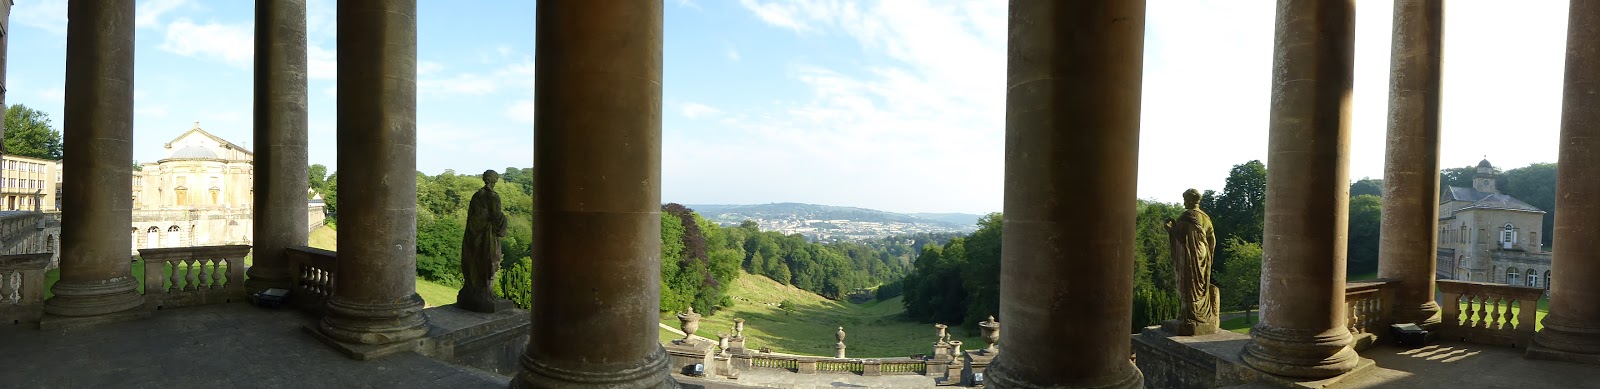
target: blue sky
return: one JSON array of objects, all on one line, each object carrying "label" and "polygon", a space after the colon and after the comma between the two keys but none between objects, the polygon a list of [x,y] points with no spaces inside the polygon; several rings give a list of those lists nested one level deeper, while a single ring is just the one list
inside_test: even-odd
[{"label": "blue sky", "polygon": [[[663,136],[663,201],[687,203],[762,203],[787,201],[856,206],[903,212],[988,212],[1002,209],[1006,11],[1004,1],[666,0]],[[1148,0],[1139,197],[1176,202],[1185,188],[1221,189],[1229,166],[1265,157],[1273,14],[1272,0]],[[532,166],[535,5],[523,0],[419,0],[418,169],[430,174]],[[1528,0],[1511,7],[1499,2],[1454,2],[1447,11],[1442,164],[1447,167],[1472,165],[1485,155],[1503,169],[1556,160],[1567,2],[1560,0]],[[162,145],[198,123],[209,132],[250,147],[253,2],[226,0],[139,0],[137,13],[135,159],[154,162],[167,154]],[[17,0],[11,19],[7,101],[47,111],[60,129],[67,0]],[[1383,175],[1391,1],[1359,2],[1351,179]],[[310,160],[335,169],[334,0],[309,0],[310,76]]]}]

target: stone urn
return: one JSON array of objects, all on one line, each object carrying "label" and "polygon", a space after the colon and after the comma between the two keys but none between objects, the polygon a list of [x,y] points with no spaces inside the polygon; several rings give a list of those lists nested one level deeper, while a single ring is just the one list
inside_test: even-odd
[{"label": "stone urn", "polygon": [[947,342],[951,348],[951,355],[958,358],[962,355],[961,352],[962,341],[958,340],[950,340]]},{"label": "stone urn", "polygon": [[941,323],[937,323],[933,326],[937,329],[936,345],[938,343],[942,343],[946,341],[947,334],[946,330],[948,326]]},{"label": "stone urn", "polygon": [[734,324],[732,337],[737,338],[743,338],[742,334],[744,327],[745,320],[741,318],[737,318],[733,320]]},{"label": "stone urn", "polygon": [[842,326],[837,329],[836,335],[837,341],[841,344],[843,344],[843,342],[846,336],[846,332],[843,330]]},{"label": "stone urn", "polygon": [[982,350],[985,355],[989,355],[998,351],[995,345],[998,342],[1000,333],[1000,323],[991,315],[987,320],[979,323],[982,333],[983,340],[987,343],[987,347]]},{"label": "stone urn", "polygon": [[726,334],[718,334],[719,340],[719,348],[722,353],[726,353],[730,346],[730,335]]},{"label": "stone urn", "polygon": [[680,329],[685,333],[685,337],[676,343],[682,343],[691,341],[693,335],[698,328],[701,315],[695,313],[692,307],[689,307],[685,313],[680,313],[677,316],[680,321]]}]

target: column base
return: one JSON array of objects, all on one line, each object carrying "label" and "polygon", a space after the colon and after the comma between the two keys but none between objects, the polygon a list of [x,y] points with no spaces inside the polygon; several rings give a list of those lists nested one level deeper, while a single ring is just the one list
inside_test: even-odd
[{"label": "column base", "polygon": [[246,272],[245,286],[247,293],[253,293],[270,288],[291,289],[292,291],[293,280],[287,269],[270,269],[259,266],[252,266]]},{"label": "column base", "polygon": [[428,331],[426,316],[421,313],[425,305],[420,297],[414,293],[400,301],[388,304],[363,304],[347,302],[336,296],[327,301],[325,315],[318,328],[319,333],[340,342],[374,345],[400,342],[424,337]]},{"label": "column base", "polygon": [[1252,339],[1244,348],[1240,358],[1251,367],[1272,375],[1299,378],[1320,379],[1336,377],[1355,370],[1360,361],[1359,355],[1351,348],[1352,338],[1348,330],[1342,327],[1315,332],[1269,326],[1263,323],[1255,326],[1251,332]]},{"label": "column base", "polygon": [[1436,331],[1442,323],[1441,309],[1437,302],[1431,300],[1418,306],[1396,306],[1392,308],[1391,315],[1395,324],[1405,323],[1413,323],[1432,333]]},{"label": "column base", "polygon": [[659,347],[643,360],[636,363],[621,366],[578,363],[579,369],[561,367],[535,360],[524,354],[521,361],[522,370],[512,379],[511,388],[544,389],[570,389],[602,387],[620,389],[664,389],[679,388],[678,383],[670,377],[666,349]]},{"label": "column base", "polygon": [[39,321],[39,329],[47,331],[60,330],[72,330],[90,328],[111,324],[146,319],[152,316],[153,309],[141,305],[136,308],[102,315],[77,317],[71,316],[60,316],[49,314],[43,315]]},{"label": "column base", "polygon": [[1128,361],[1126,368],[1111,372],[1105,375],[1063,382],[1049,381],[1036,377],[1026,377],[1014,371],[1009,365],[1017,362],[1011,362],[1004,354],[1000,354],[986,367],[986,386],[992,386],[998,388],[1020,388],[1029,389],[1040,388],[1125,389],[1138,389],[1146,387],[1143,373],[1136,367],[1132,361]]},{"label": "column base", "polygon": [[[1549,315],[1543,321],[1544,327],[1535,334],[1533,344],[1548,352],[1547,355],[1568,354],[1578,355],[1585,354],[1594,355],[1600,359],[1600,333],[1600,326],[1592,325],[1573,325],[1571,321],[1556,315]],[[1531,346],[1529,356],[1533,355]]]},{"label": "column base", "polygon": [[130,275],[107,280],[84,282],[58,281],[51,289],[55,296],[44,302],[44,312],[49,315],[72,317],[84,317],[106,315],[135,309],[145,303],[144,295],[139,294],[137,280]]}]

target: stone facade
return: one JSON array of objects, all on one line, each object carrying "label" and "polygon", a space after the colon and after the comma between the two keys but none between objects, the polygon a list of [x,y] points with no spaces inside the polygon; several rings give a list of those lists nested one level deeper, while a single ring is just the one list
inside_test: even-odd
[{"label": "stone facade", "polygon": [[1552,255],[1542,246],[1542,220],[1546,212],[1513,197],[1500,193],[1496,187],[1492,164],[1486,160],[1479,162],[1473,188],[1447,187],[1441,191],[1439,206],[1437,273],[1438,279],[1499,283],[1523,286],[1547,288]]},{"label": "stone facade", "polygon": [[[132,172],[131,183],[133,203],[130,250],[153,248],[239,244],[248,245],[253,244],[253,152],[205,131],[196,122],[195,127],[163,145],[168,151],[167,157],[154,162],[140,164],[139,169]],[[306,223],[313,227],[321,225],[324,217],[322,201],[318,198],[309,202]],[[55,175],[57,191],[47,197],[47,203],[55,204],[60,195],[61,175],[52,173],[65,170],[63,164],[57,163],[46,175]],[[14,157],[6,155],[7,162]]]},{"label": "stone facade", "polygon": [[58,174],[57,166],[59,161],[8,154],[0,156],[0,210],[51,211],[56,210],[56,193],[54,183]]}]

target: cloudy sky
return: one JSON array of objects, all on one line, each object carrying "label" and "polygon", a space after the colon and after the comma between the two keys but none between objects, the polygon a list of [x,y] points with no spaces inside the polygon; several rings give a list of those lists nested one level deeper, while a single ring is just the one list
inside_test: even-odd
[{"label": "cloudy sky", "polygon": [[[988,212],[1002,209],[1006,11],[1004,1],[667,0],[664,97],[663,201],[687,203],[807,202],[909,212]],[[1176,202],[1185,188],[1220,189],[1230,166],[1265,157],[1274,2],[1270,0],[1148,0],[1139,197]],[[431,175],[448,169],[464,172],[532,166],[534,4],[518,0],[419,1],[419,169]],[[1442,165],[1470,166],[1485,156],[1503,169],[1556,160],[1567,1],[1526,0],[1517,2],[1452,2],[1446,12]],[[166,156],[162,145],[198,123],[209,132],[248,146],[250,137],[253,6],[247,1],[139,0],[137,15],[135,159],[150,162]],[[67,0],[20,0],[11,17],[7,103],[20,103],[47,111],[60,128]],[[1351,178],[1382,177],[1392,2],[1373,0],[1359,2]],[[309,0],[311,161],[335,167],[334,0]]]}]

